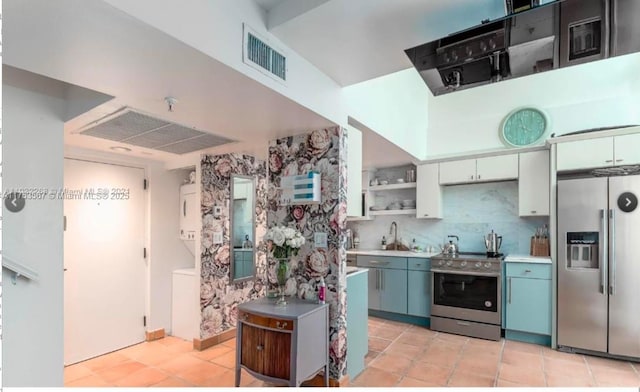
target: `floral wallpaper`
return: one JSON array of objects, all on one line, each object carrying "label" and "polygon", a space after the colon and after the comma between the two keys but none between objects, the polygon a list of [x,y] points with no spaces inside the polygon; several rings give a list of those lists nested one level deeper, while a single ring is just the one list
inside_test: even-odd
[{"label": "floral wallpaper", "polygon": [[[266,230],[266,163],[251,156],[239,154],[225,154],[223,155],[204,155],[201,160],[202,176],[202,197],[201,201],[202,219],[200,307],[201,307],[200,339],[205,339],[219,334],[236,326],[238,304],[264,296],[266,279],[266,246],[261,240]],[[230,244],[230,212],[231,174],[255,176],[256,180],[255,222],[256,268],[257,274],[255,279],[235,284],[230,281],[230,252],[233,248]],[[213,244],[213,236],[214,232],[222,232],[223,238],[222,244]],[[222,206],[222,212],[218,217],[214,217],[213,206]]]},{"label": "floral wallpaper", "polygon": [[[330,306],[330,377],[339,380],[346,372],[346,180],[346,132],[340,127],[317,130],[310,133],[271,141],[269,147],[269,175],[267,213],[267,227],[282,225],[295,228],[305,236],[306,241],[297,256],[291,258],[291,275],[286,284],[286,293],[305,299],[317,299],[316,287],[319,283],[319,278],[323,276],[327,287],[327,302]],[[321,174],[321,204],[281,205],[279,187],[282,176],[304,174],[314,170]],[[314,248],[313,238],[315,232],[327,232],[327,248]],[[276,283],[275,260],[269,260],[268,279],[270,286]]]}]

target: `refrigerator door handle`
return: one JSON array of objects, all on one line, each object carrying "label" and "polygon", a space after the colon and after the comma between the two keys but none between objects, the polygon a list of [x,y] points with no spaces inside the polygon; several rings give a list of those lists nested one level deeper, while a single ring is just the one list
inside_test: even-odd
[{"label": "refrigerator door handle", "polygon": [[611,263],[609,293],[611,295],[615,295],[616,285],[615,286],[616,274],[616,267],[615,244],[615,209],[609,209],[610,229],[611,238],[610,239],[610,259]]},{"label": "refrigerator door handle", "polygon": [[606,222],[607,213],[605,209],[600,210],[601,223],[602,245],[600,248],[600,270],[601,274],[600,279],[600,292],[607,296],[607,287],[606,278],[608,262],[607,258],[608,254],[606,253],[608,236],[606,232],[607,229]]}]

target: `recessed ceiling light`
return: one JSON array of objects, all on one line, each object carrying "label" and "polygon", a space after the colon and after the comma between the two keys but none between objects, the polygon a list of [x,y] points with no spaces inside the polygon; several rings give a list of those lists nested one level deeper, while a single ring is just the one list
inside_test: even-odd
[{"label": "recessed ceiling light", "polygon": [[131,150],[130,148],[119,146],[114,146],[110,147],[111,150],[119,152],[130,152]]}]

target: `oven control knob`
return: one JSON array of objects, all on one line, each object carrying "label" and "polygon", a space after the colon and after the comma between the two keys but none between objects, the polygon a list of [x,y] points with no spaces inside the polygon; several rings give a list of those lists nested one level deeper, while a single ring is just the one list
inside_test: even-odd
[{"label": "oven control knob", "polygon": [[467,263],[466,261],[462,261],[460,264],[461,267],[464,267],[468,264]]},{"label": "oven control knob", "polygon": [[476,268],[481,268],[482,264],[481,262],[477,262],[475,265]]},{"label": "oven control knob", "polygon": [[489,268],[491,267],[491,263],[488,262],[484,264],[484,267],[488,269]]}]

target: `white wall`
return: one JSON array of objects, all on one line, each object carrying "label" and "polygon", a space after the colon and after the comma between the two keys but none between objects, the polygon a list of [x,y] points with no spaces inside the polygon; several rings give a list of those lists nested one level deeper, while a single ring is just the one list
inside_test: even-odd
[{"label": "white wall", "polygon": [[173,171],[168,171],[158,164],[149,166],[149,190],[150,204],[149,208],[150,242],[150,269],[149,273],[150,283],[149,291],[150,299],[150,310],[147,330],[155,330],[163,327],[168,334],[171,330],[172,271],[176,269],[195,267],[195,256],[189,253],[182,240],[179,239],[179,228],[180,210],[179,195],[181,182],[188,175],[188,171],[177,170]]},{"label": "white wall", "polygon": [[499,137],[499,128],[505,116],[514,109],[523,106],[534,106],[545,110],[551,118],[551,133],[562,134],[583,129],[635,123],[640,123],[640,113],[638,109],[638,95],[634,90],[633,82],[640,68],[640,53],[547,72],[436,97],[429,96],[429,125],[427,151],[429,157],[475,151],[505,148]]},{"label": "white wall", "polygon": [[[24,210],[17,213],[10,212],[3,207],[2,254],[27,265],[38,272],[40,278],[38,282],[29,282],[20,278],[15,286],[10,283],[11,274],[3,267],[3,340],[3,386],[59,387],[63,385],[63,200],[27,200]],[[57,96],[56,86],[41,80],[34,80],[29,87],[4,72],[3,91],[3,191],[15,188],[35,188],[58,189],[63,187],[63,118],[66,111],[65,100]]]},{"label": "white wall", "polygon": [[430,93],[423,80],[415,70],[412,68],[343,88],[343,95],[348,114],[367,127],[373,130],[419,159],[425,159],[427,150],[428,104]]}]

